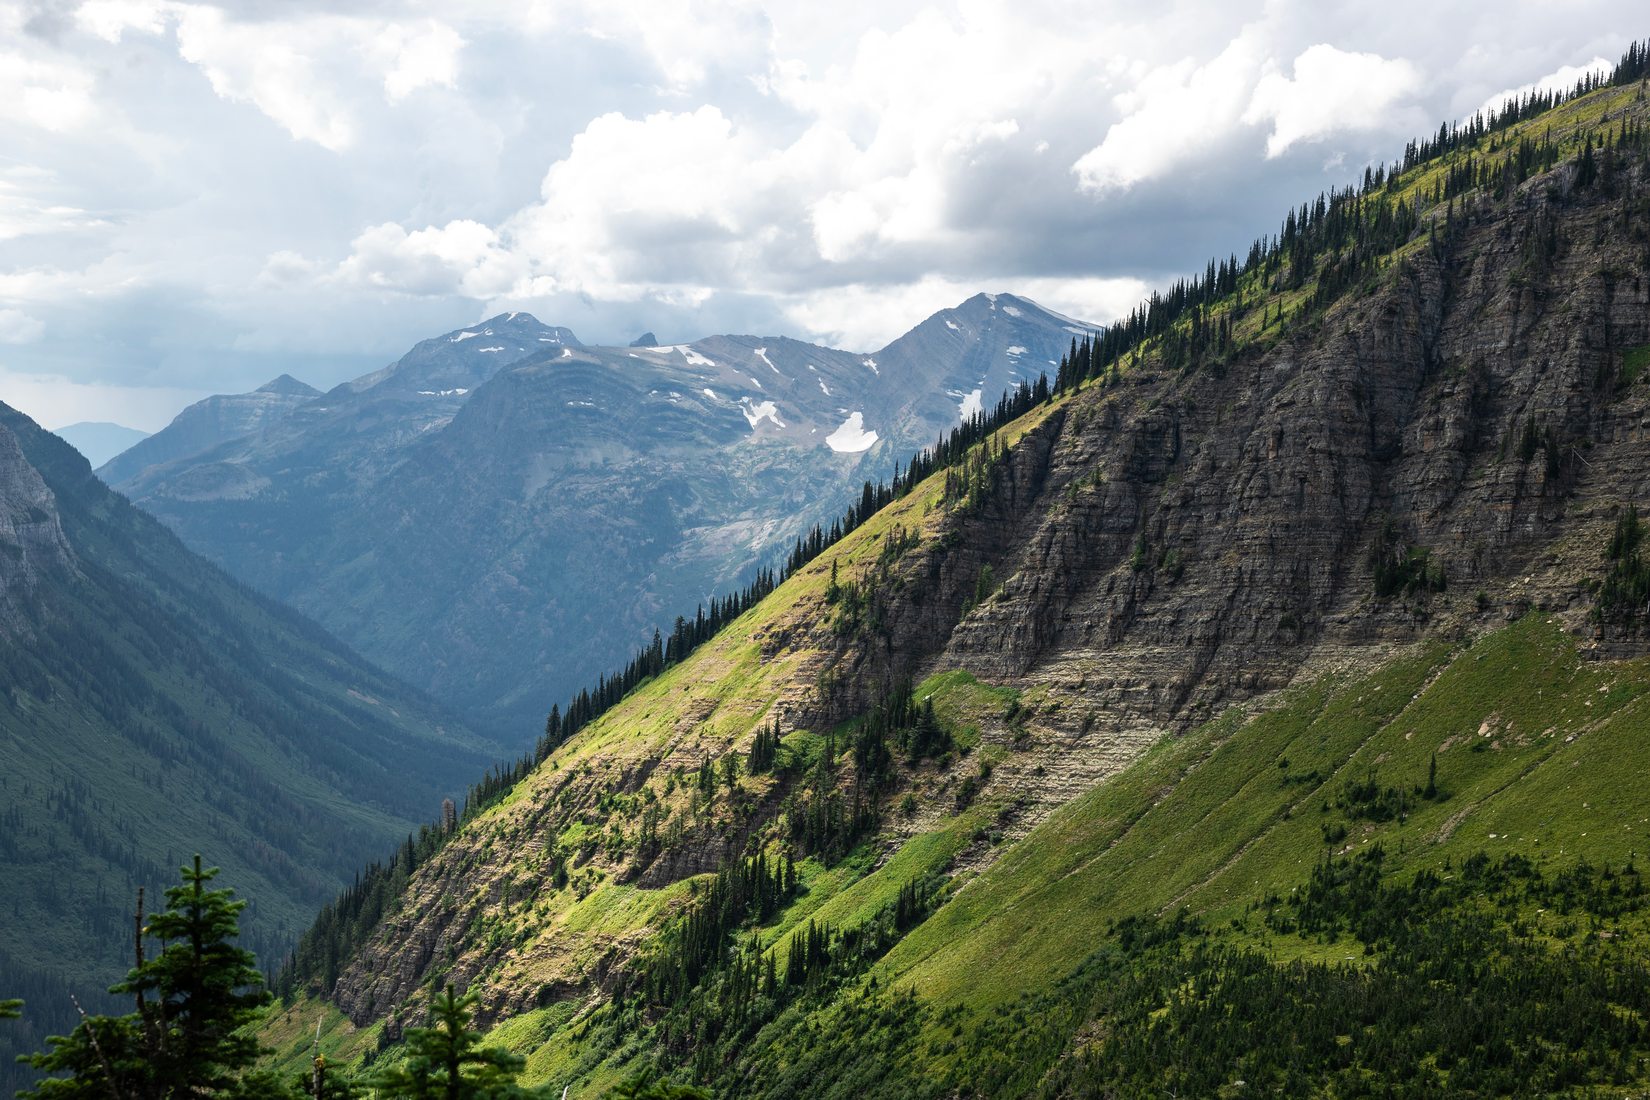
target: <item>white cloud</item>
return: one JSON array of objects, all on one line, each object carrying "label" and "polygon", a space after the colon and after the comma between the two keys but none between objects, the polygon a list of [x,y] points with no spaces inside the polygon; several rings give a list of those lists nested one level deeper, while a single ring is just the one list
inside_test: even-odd
[{"label": "white cloud", "polygon": [[118,43],[126,31],[133,30],[152,35],[163,34],[170,13],[175,6],[170,0],[88,0],[76,9],[74,19],[82,29],[110,43]]},{"label": "white cloud", "polygon": [[1608,74],[1615,65],[1601,57],[1594,57],[1591,61],[1581,65],[1566,65],[1539,79],[1519,86],[1507,89],[1486,99],[1479,110],[1486,114],[1501,107],[1509,100],[1521,100],[1533,92],[1549,93],[1562,91],[1568,93],[1587,74]]},{"label": "white cloud", "polygon": [[348,30],[347,21],[329,18],[311,18],[273,26],[233,22],[218,9],[201,5],[176,6],[178,47],[181,57],[199,66],[220,98],[252,104],[297,139],[311,141],[337,153],[354,141],[355,126],[337,88],[323,78],[313,56],[317,48],[335,42],[340,31]]},{"label": "white cloud", "polygon": [[1083,189],[1096,192],[1126,188],[1163,174],[1182,161],[1220,141],[1239,119],[1243,104],[1262,62],[1262,51],[1251,32],[1245,31],[1212,60],[1200,67],[1187,59],[1151,70],[1114,100],[1123,117],[1109,128],[1103,141],[1077,160],[1072,167]]},{"label": "white cloud", "polygon": [[454,88],[457,79],[458,59],[465,42],[454,29],[442,23],[429,21],[418,27],[392,26],[386,29],[376,44],[376,50],[387,62],[384,83],[385,94],[391,102],[398,102],[420,88],[435,86]]},{"label": "white cloud", "polygon": [[779,158],[713,106],[686,113],[658,112],[637,120],[615,113],[598,117],[573,139],[568,156],[551,166],[542,181],[540,201],[516,214],[505,227],[513,248],[531,263],[539,287],[621,297],[634,296],[634,284],[704,283],[735,278],[742,258],[759,247],[773,223],[763,214],[772,210]]},{"label": "white cloud", "polygon": [[1271,228],[1281,210],[1479,103],[1487,93],[1546,72],[1542,86],[1569,86],[1592,58],[1617,56],[1641,14],[1629,0],[1591,0],[1585,13],[1526,1],[1511,12],[1399,0],[1378,9],[1277,0],[1234,5],[1188,0],[1161,9],[1070,0],[843,0],[831,5],[764,5],[752,0],[480,0],[458,6],[399,0],[335,4],[266,0],[0,0],[0,306],[49,323],[43,339],[6,349],[16,371],[245,389],[290,366],[325,385],[490,307],[528,308],[593,340],[628,339],[640,332],[788,331],[867,349],[980,289],[1015,290],[1071,315],[1106,321],[1158,286]]},{"label": "white cloud", "polygon": [[[500,247],[497,233],[490,228],[472,220],[455,220],[441,227],[427,227],[410,233],[392,222],[368,228],[353,241],[351,255],[340,264],[333,278],[340,282],[419,295],[457,294],[476,299],[487,299],[507,292],[517,278],[516,261]],[[276,277],[300,275],[311,267],[309,262],[288,252],[272,256],[265,270]]]},{"label": "white cloud", "polygon": [[356,94],[362,56],[370,59],[388,101],[395,104],[423,87],[455,87],[464,39],[450,25],[431,19],[401,21],[333,15],[298,14],[287,20],[238,21],[213,4],[160,0],[89,0],[75,11],[76,24],[89,34],[113,44],[132,32],[156,37],[175,27],[178,55],[201,69],[219,98],[252,105],[300,141],[309,141],[338,153],[357,141]]},{"label": "white cloud", "polygon": [[[771,30],[767,13],[757,4],[735,0],[539,0],[529,6],[520,20],[525,29],[545,38],[562,41],[580,35],[632,44],[641,50],[664,81],[659,91],[674,98],[689,94],[719,69],[741,73],[759,72],[768,58]],[[515,16],[518,4],[506,8]]]},{"label": "white cloud", "polygon": [[1152,287],[1137,278],[1079,278],[991,276],[967,281],[930,275],[906,284],[888,285],[862,284],[825,288],[797,296],[786,303],[783,311],[791,323],[810,337],[838,347],[864,351],[882,347],[931,314],[953,306],[983,289],[1007,291],[1032,299],[1047,308],[1084,321],[1105,324],[1117,318],[1139,303]]},{"label": "white cloud", "polygon": [[1386,111],[1417,93],[1424,82],[1419,70],[1405,59],[1387,59],[1371,53],[1346,52],[1321,42],[1300,53],[1294,60],[1292,78],[1271,70],[1261,77],[1242,120],[1251,124],[1271,122],[1273,127],[1267,141],[1267,157],[1277,157],[1297,142],[1318,140],[1339,131],[1377,129],[1383,125]]},{"label": "white cloud", "polygon": [[92,118],[95,109],[93,95],[94,81],[89,73],[75,65],[31,56],[8,50],[0,50],[0,119],[9,119],[54,132],[76,129]]},{"label": "white cloud", "polygon": [[44,323],[19,309],[0,309],[0,344],[21,345],[35,342],[42,336],[45,330]]}]

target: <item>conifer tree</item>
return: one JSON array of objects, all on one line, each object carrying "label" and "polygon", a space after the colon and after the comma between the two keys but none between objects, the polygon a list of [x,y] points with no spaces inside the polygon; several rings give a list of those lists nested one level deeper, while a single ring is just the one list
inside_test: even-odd
[{"label": "conifer tree", "polygon": [[[206,888],[219,869],[203,867],[198,854],[191,867],[182,868],[183,883],[167,890],[168,908],[141,927],[135,944],[136,966],[110,992],[133,995],[137,1011],[123,1017],[85,1017],[71,1035],[50,1037],[51,1050],[26,1059],[34,1068],[70,1076],[42,1081],[36,1090],[19,1095],[47,1100],[118,1096],[131,1100],[151,1100],[211,1096],[245,1098],[281,1095],[266,1075],[245,1076],[260,1051],[254,1038],[241,1032],[268,998],[250,952],[233,945],[238,933],[238,915],[246,902],[233,900],[233,890]],[[166,945],[154,959],[145,959],[142,942],[151,936]]]},{"label": "conifer tree", "polygon": [[617,1085],[608,1095],[613,1100],[711,1100],[711,1091],[702,1088],[659,1081],[649,1082],[645,1074],[638,1074]]},{"label": "conifer tree", "polygon": [[431,1027],[410,1029],[406,1033],[407,1056],[402,1063],[379,1074],[372,1084],[384,1095],[411,1100],[503,1100],[540,1095],[538,1091],[523,1089],[514,1081],[525,1060],[505,1051],[482,1047],[480,1034],[470,1029],[475,995],[456,996],[450,984],[431,1006]]}]

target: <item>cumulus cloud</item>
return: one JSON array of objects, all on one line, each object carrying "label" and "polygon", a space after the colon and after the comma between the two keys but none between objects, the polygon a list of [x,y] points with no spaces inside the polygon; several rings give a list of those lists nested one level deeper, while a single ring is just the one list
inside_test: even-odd
[{"label": "cumulus cloud", "polygon": [[1250,31],[1243,33],[1210,62],[1199,66],[1187,59],[1151,70],[1113,100],[1123,117],[1110,126],[1103,141],[1076,161],[1072,168],[1083,188],[1096,192],[1127,187],[1161,175],[1206,146],[1220,142],[1240,116],[1246,96],[1260,67],[1262,54]]},{"label": "cumulus cloud", "polygon": [[200,67],[219,97],[252,104],[297,139],[311,141],[335,152],[351,145],[355,127],[347,111],[340,105],[337,93],[321,75],[309,50],[314,42],[328,40],[334,19],[313,19],[277,28],[234,22],[217,9],[205,6],[179,5],[177,29],[179,55]]},{"label": "cumulus cloud", "polygon": [[[456,220],[439,227],[427,227],[409,233],[394,222],[371,227],[354,239],[349,257],[340,264],[334,277],[337,281],[417,295],[459,294],[474,299],[486,299],[506,292],[515,280],[516,261],[500,247],[497,232],[472,220]],[[288,273],[308,265],[289,254],[270,258],[275,271]]]},{"label": "cumulus cloud", "polygon": [[1143,279],[1057,278],[960,280],[930,276],[902,285],[851,285],[820,290],[796,297],[783,310],[788,321],[798,329],[824,342],[851,350],[873,350],[893,340],[922,319],[984,290],[1005,290],[1031,299],[1049,309],[1086,322],[1104,324],[1126,313],[1151,289]]},{"label": "cumulus cloud", "polygon": [[1506,89],[1486,99],[1479,110],[1486,114],[1501,107],[1510,100],[1521,100],[1536,92],[1542,93],[1569,92],[1587,75],[1609,74],[1614,64],[1601,57],[1596,57],[1583,65],[1565,65],[1537,80]]},{"label": "cumulus cloud", "polygon": [[49,131],[58,132],[76,129],[88,121],[94,112],[93,79],[90,73],[73,64],[37,58],[13,50],[0,50],[0,118],[15,120]]},{"label": "cumulus cloud", "polygon": [[376,43],[376,52],[386,59],[384,82],[385,95],[393,102],[398,102],[420,88],[436,86],[451,88],[456,84],[459,54],[464,44],[463,39],[449,26],[433,21],[415,27],[390,26]]},{"label": "cumulus cloud", "polygon": [[1294,58],[1292,78],[1274,70],[1262,76],[1242,120],[1249,123],[1271,122],[1273,128],[1267,140],[1267,157],[1277,157],[1297,142],[1319,140],[1339,131],[1380,129],[1389,109],[1413,96],[1422,86],[1422,75],[1414,65],[1403,59],[1387,59],[1371,53],[1348,52],[1320,42]]},{"label": "cumulus cloud", "polygon": [[848,0],[832,5],[762,5],[750,0],[486,0],[440,7],[418,0],[334,4],[308,0],[62,0],[48,28],[34,0],[0,0],[0,240],[0,308],[50,326],[30,343],[6,346],[12,369],[86,382],[244,389],[288,368],[323,386],[393,357],[417,339],[499,308],[528,308],[593,340],[626,340],[649,327],[685,340],[714,331],[790,332],[868,348],[982,288],[1023,293],[1067,314],[1107,321],[1143,294],[1274,227],[1282,209],[1400,149],[1404,140],[1539,72],[1561,87],[1624,47],[1639,13],[1627,0],[1596,0],[1584,21],[1556,5],[1522,5],[1515,17],[1399,0],[1378,10],[1281,0],[1239,6],[1184,0],[1164,11],[1060,0]]},{"label": "cumulus cloud", "polygon": [[87,0],[75,10],[74,17],[76,23],[87,32],[110,43],[118,43],[128,30],[157,36],[165,31],[170,11],[175,7],[169,0]]}]

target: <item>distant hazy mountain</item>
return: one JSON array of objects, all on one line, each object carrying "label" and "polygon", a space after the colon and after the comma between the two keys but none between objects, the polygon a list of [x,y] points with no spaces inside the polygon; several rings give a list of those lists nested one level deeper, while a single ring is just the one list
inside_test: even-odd
[{"label": "distant hazy mountain", "polygon": [[[369,665],[310,621],[254,593],[184,547],[170,531],[105,486],[73,447],[0,404],[0,783],[5,809],[0,839],[0,881],[7,883],[6,935],[0,945],[0,985],[31,1002],[29,1028],[62,1029],[73,1023],[66,993],[95,997],[130,964],[130,918],[136,885],[146,884],[156,900],[182,860],[199,850],[250,903],[243,925],[251,946],[272,963],[323,902],[421,822],[436,820],[443,795],[459,793],[500,750],[469,733],[431,699]],[[0,1086],[7,1084],[12,1062],[0,1045]],[[41,1042],[5,1029],[0,1044]]]},{"label": "distant hazy mountain", "polygon": [[717,336],[678,346],[585,347],[569,332],[516,312],[425,341],[393,365],[320,396],[299,399],[255,427],[201,449],[197,409],[234,407],[255,395],[210,399],[101,472],[116,486],[171,525],[189,544],[253,585],[313,615],[356,647],[503,737],[528,742],[549,706],[610,668],[668,619],[733,586],[818,521],[827,523],[858,490],[1015,383],[1049,372],[1083,326],[1011,295],[981,295],[933,316],[880,351],[856,354],[781,337]]},{"label": "distant hazy mountain", "polygon": [[109,422],[79,422],[58,429],[54,432],[75,447],[94,467],[101,466],[129,448],[149,437],[150,433]]},{"label": "distant hazy mountain", "polygon": [[112,485],[138,474],[147,467],[199,454],[228,440],[236,439],[279,421],[294,408],[320,395],[318,390],[284,374],[249,394],[211,396],[184,409],[164,430],[127,447],[103,462],[93,462],[105,480]]}]

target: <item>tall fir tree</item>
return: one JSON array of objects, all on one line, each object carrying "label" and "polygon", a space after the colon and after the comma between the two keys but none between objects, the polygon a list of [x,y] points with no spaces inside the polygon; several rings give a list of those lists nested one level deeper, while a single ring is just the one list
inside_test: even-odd
[{"label": "tall fir tree", "polygon": [[[86,1017],[70,1035],[49,1038],[51,1049],[26,1059],[35,1069],[69,1076],[43,1080],[34,1090],[18,1094],[28,1100],[74,1100],[117,1096],[129,1100],[173,1100],[205,1096],[246,1098],[282,1095],[268,1075],[247,1075],[260,1050],[255,1040],[242,1030],[269,999],[251,953],[236,946],[239,913],[246,902],[233,900],[233,890],[206,888],[219,869],[202,867],[200,855],[182,871],[183,883],[167,890],[168,908],[143,925],[140,905],[134,946],[136,966],[110,992],[134,996],[136,1011],[123,1017]],[[156,938],[165,946],[153,959],[145,957],[144,940]]]},{"label": "tall fir tree", "polygon": [[408,1053],[401,1063],[377,1075],[372,1084],[381,1094],[409,1100],[508,1100],[544,1095],[542,1091],[525,1089],[514,1082],[525,1060],[508,1052],[481,1046],[481,1036],[470,1028],[475,995],[456,996],[450,985],[431,1003],[431,1027],[407,1030],[405,1043]]}]

